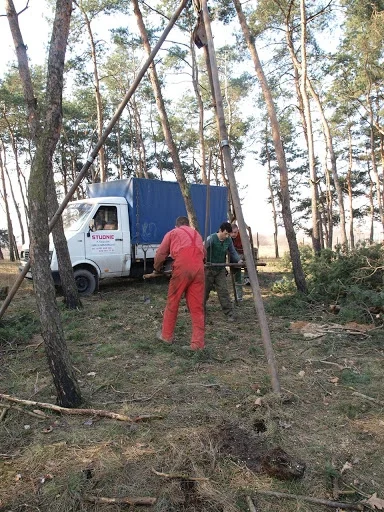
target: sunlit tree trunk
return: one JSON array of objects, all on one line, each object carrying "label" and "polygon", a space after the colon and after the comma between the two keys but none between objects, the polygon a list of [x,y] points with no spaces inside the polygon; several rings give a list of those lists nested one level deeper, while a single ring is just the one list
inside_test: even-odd
[{"label": "sunlit tree trunk", "polygon": [[[16,171],[19,188],[19,192],[23,203],[25,217],[27,229],[29,224],[29,215],[26,197],[26,181],[23,173],[19,164],[19,154],[18,147],[15,135],[13,130],[9,122],[4,107],[3,116],[7,125],[11,140],[13,154],[15,162]],[[23,226],[21,228],[22,243],[25,244],[25,238]],[[20,179],[23,178],[24,188]]]},{"label": "sunlit tree trunk", "polygon": [[256,48],[254,38],[251,34],[240,4],[240,0],[233,0],[244,36],[253,61],[256,73],[260,83],[266,104],[271,125],[272,135],[274,145],[280,174],[280,184],[282,211],[282,215],[291,257],[295,282],[298,290],[306,293],[307,289],[304,273],[302,268],[298,244],[293,224],[292,214],[290,202],[290,195],[288,181],[288,172],[284,150],[280,133],[280,129],[273,100]]},{"label": "sunlit tree trunk", "polygon": [[274,241],[275,257],[279,259],[278,235],[277,211],[276,207],[274,192],[272,182],[272,175],[271,162],[270,155],[267,142],[267,137],[265,146],[267,161],[267,172],[268,188],[270,196],[270,200],[272,209],[272,214],[274,229],[273,237]]},{"label": "sunlit tree trunk", "polygon": [[[179,184],[184,201],[190,225],[198,230],[198,223],[197,218],[189,191],[189,187],[184,174],[181,164],[176,146],[173,139],[168,118],[166,111],[159,81],[154,63],[151,63],[149,70],[149,74],[153,90],[155,97],[159,115],[166,143],[173,162],[176,178]],[[151,49],[149,42],[147,31],[144,24],[141,12],[139,8],[138,0],[132,0],[134,11],[144,47],[148,55],[150,55]]]},{"label": "sunlit tree trunk", "polygon": [[[6,157],[6,152],[5,147],[2,141],[1,142],[4,157],[3,164],[4,170],[6,175],[8,179],[10,193],[12,198],[13,206],[16,212],[17,217],[22,241],[21,239],[23,245],[25,242],[24,226],[23,225],[22,218],[19,206],[14,193],[12,181],[9,174],[7,166]],[[14,246],[14,254],[17,260],[19,258],[18,249],[15,241]]]},{"label": "sunlit tree trunk", "polygon": [[190,44],[190,48],[192,59],[192,82],[194,90],[199,112],[199,127],[198,131],[199,135],[200,157],[200,168],[202,180],[204,184],[208,183],[206,168],[206,156],[204,134],[204,105],[201,96],[199,88],[199,83],[198,66],[196,58],[195,45],[191,33]]},{"label": "sunlit tree trunk", "polygon": [[304,107],[304,113],[306,121],[308,140],[308,157],[310,176],[311,202],[312,218],[312,241],[314,252],[320,252],[321,248],[320,233],[320,223],[318,205],[318,187],[314,148],[314,143],[312,125],[312,118],[309,99],[307,92],[307,63],[306,44],[307,36],[306,17],[305,0],[300,0],[301,28],[301,64],[300,89]]},{"label": "sunlit tree trunk", "polygon": [[15,240],[13,231],[13,227],[10,214],[5,176],[4,169],[3,160],[0,152],[0,176],[2,187],[2,197],[3,197],[7,223],[8,241],[9,247],[10,261],[15,261],[16,257],[15,244]]},{"label": "sunlit tree trunk", "polygon": [[352,125],[348,124],[348,168],[346,177],[346,181],[348,193],[349,207],[350,215],[349,228],[349,232],[350,246],[352,250],[355,246],[354,233],[354,224],[353,201],[352,173],[353,162],[352,141],[351,126]]},{"label": "sunlit tree trunk", "polygon": [[[100,82],[97,59],[96,52],[96,44],[94,39],[90,20],[84,7],[82,1],[77,3],[82,13],[87,29],[89,39],[93,69],[95,94],[97,113],[97,129],[98,137],[100,138],[103,132],[103,104],[100,89]],[[107,179],[106,170],[105,153],[104,146],[102,146],[99,151],[98,157],[99,159],[99,181],[104,183]]]},{"label": "sunlit tree trunk", "polygon": [[[324,112],[323,106],[318,95],[314,89],[311,81],[307,76],[307,84],[318,109],[322,122],[323,129],[326,141],[326,147],[329,154],[332,175],[337,196],[339,209],[340,221],[339,225],[341,236],[341,243],[346,250],[348,247],[348,243],[346,231],[346,225],[344,203],[343,193],[337,170],[337,162],[333,144],[333,140],[329,124]],[[332,239],[331,241],[331,247],[332,245]]]},{"label": "sunlit tree trunk", "polygon": [[57,0],[49,52],[44,116],[42,116],[42,128],[40,124],[40,109],[34,94],[26,50],[19,27],[17,14],[12,0],[6,0],[6,11],[15,46],[18,62],[18,66],[29,117],[29,121],[32,137],[36,148],[32,163],[29,181],[28,195],[30,215],[30,253],[34,284],[42,331],[48,363],[57,393],[57,400],[60,405],[68,407],[77,407],[82,401],[80,392],[65,340],[55,296],[55,291],[50,268],[48,214],[47,204],[49,176],[51,170],[53,154],[59,138],[62,116],[62,95],[64,62],[72,8],[72,0]]}]

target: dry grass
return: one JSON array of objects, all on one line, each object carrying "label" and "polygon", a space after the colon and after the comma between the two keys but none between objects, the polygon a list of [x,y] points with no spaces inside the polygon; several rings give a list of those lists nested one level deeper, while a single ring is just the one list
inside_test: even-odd
[{"label": "dry grass", "polygon": [[[162,418],[132,425],[96,417],[48,415],[47,419],[37,419],[17,410],[10,410],[0,424],[0,510],[76,511],[121,510],[121,505],[95,505],[84,500],[87,494],[109,497],[150,496],[157,498],[156,506],[146,508],[155,512],[185,511],[224,512],[247,510],[246,495],[255,496],[259,512],[321,511],[325,509],[317,505],[256,495],[257,490],[267,489],[332,499],[334,475],[340,476],[339,486],[342,491],[359,490],[354,494],[340,495],[339,500],[357,500],[376,492],[383,499],[384,467],[382,454],[384,421],[383,405],[352,395],[356,391],[383,401],[383,360],[382,329],[368,335],[330,334],[312,341],[290,330],[288,316],[282,312],[268,317],[283,394],[281,398],[272,394],[256,315],[250,291],[246,288],[245,299],[238,309],[238,324],[225,324],[216,296],[209,300],[206,335],[207,349],[202,353],[184,353],[180,347],[188,342],[190,330],[189,315],[182,306],[178,322],[175,345],[167,347],[154,339],[161,324],[167,284],[161,281],[144,282],[121,279],[103,283],[99,294],[83,300],[83,311],[62,311],[67,340],[77,372],[86,407],[101,408],[130,415],[156,414]],[[36,305],[27,283],[24,292],[18,294],[0,325],[1,391],[15,396],[54,403],[55,396],[42,345],[37,347]],[[304,479],[288,482],[248,470],[247,461],[223,451],[220,442],[220,428],[229,421],[260,441],[261,448],[278,446],[307,464]],[[266,305],[270,299],[269,284],[279,277],[270,263],[259,274]],[[306,321],[312,316],[326,324],[334,320],[320,309],[308,311],[304,309],[298,313]],[[158,476],[151,469],[168,474],[180,474],[209,479],[195,482]],[[0,279],[3,283],[3,271],[15,277],[16,267],[0,264]],[[258,433],[260,424],[265,425],[265,432]]]}]

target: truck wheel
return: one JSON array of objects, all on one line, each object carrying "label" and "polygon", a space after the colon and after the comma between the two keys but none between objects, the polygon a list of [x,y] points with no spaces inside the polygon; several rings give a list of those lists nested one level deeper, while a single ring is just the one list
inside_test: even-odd
[{"label": "truck wheel", "polygon": [[83,296],[90,295],[95,291],[97,283],[96,278],[91,272],[85,269],[79,269],[74,271],[74,276],[77,287],[79,294]]}]

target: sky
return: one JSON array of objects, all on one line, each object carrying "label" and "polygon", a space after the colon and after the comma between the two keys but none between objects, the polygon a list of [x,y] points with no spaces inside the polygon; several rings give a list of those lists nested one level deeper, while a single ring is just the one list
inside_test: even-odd
[{"label": "sky", "polygon": [[[235,175],[239,185],[239,192],[242,203],[243,215],[246,223],[251,226],[253,234],[257,232],[266,235],[273,235],[273,229],[271,209],[267,203],[268,191],[266,174],[264,170],[254,159],[253,154],[246,156],[244,167]],[[28,8],[19,18],[20,27],[31,63],[36,64],[44,62],[46,51],[46,47],[49,41],[49,26],[45,17],[47,13],[45,8],[46,4],[44,0],[30,0]],[[10,62],[15,60],[15,54],[11,35],[6,17],[2,16],[0,20],[0,32],[2,36],[2,50],[0,54],[0,78],[5,72]],[[215,32],[214,25],[212,29],[216,44],[225,44],[225,40],[220,41],[224,35]],[[16,9],[19,13],[26,5],[26,1],[14,0]],[[0,228],[6,228],[4,211],[0,209]],[[172,38],[172,32],[168,38]]]}]

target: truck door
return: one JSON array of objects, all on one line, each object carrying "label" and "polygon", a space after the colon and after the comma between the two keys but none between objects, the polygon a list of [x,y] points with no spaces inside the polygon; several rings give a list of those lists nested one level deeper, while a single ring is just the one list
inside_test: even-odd
[{"label": "truck door", "polygon": [[101,277],[116,276],[121,275],[125,261],[123,250],[123,235],[120,209],[122,205],[100,205],[93,218],[90,225],[91,230],[85,240],[85,248],[86,258],[95,262],[99,267],[101,271]]}]

